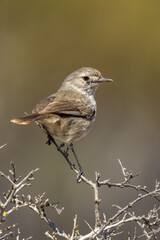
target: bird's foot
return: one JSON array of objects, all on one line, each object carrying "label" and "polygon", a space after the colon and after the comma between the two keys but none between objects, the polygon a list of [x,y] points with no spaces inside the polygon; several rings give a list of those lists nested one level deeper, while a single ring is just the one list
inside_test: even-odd
[{"label": "bird's foot", "polygon": [[83,170],[82,169],[78,172],[77,177],[77,183],[80,183],[82,180],[81,176],[84,176]]}]

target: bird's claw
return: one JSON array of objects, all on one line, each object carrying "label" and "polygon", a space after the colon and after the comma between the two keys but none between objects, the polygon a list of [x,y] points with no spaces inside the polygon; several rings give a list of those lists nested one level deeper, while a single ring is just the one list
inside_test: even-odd
[{"label": "bird's claw", "polygon": [[80,170],[77,175],[77,183],[80,183],[82,180],[81,176],[84,176],[84,174],[82,170]]}]

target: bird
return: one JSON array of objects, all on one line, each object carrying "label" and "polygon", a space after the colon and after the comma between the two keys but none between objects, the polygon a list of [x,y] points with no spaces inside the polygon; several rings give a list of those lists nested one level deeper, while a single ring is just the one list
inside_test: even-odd
[{"label": "bird", "polygon": [[[113,80],[109,78],[104,78],[99,70],[90,67],[83,67],[69,74],[64,80],[57,92],[43,99],[33,108],[32,113],[24,116],[15,118],[10,121],[17,124],[25,125],[29,124],[33,122],[37,122],[44,129],[48,136],[48,144],[50,144],[50,138],[60,140],[63,144],[65,143],[69,145],[77,159],[73,147],[73,143],[87,135],[96,119],[97,110],[95,97],[95,93],[99,85],[104,82],[112,82]],[[78,161],[77,162],[82,175],[83,171]]]}]

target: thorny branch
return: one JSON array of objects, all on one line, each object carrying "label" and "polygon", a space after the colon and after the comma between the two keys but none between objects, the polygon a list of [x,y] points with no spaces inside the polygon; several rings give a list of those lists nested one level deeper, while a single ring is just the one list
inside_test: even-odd
[{"label": "thorny branch", "polygon": [[[96,172],[96,182],[87,179],[84,175],[81,176],[81,180],[88,185],[91,186],[94,191],[95,215],[95,226],[93,230],[86,236],[82,236],[78,239],[88,239],[97,237],[101,236],[102,239],[109,238],[111,239],[110,232],[113,236],[113,232],[109,230],[114,228],[114,232],[116,226],[116,231],[121,226],[128,222],[134,222],[139,223],[138,226],[145,226],[151,230],[148,236],[147,230],[142,229],[144,234],[141,236],[145,236],[147,240],[148,239],[155,238],[155,233],[160,232],[159,221],[154,223],[154,226],[158,225],[159,228],[156,230],[150,229],[151,225],[148,225],[148,221],[146,221],[145,217],[134,217],[127,218],[130,213],[129,210],[131,208],[137,203],[145,198],[152,197],[156,199],[159,204],[160,200],[159,196],[160,194],[160,183],[156,182],[155,190],[151,191],[147,190],[146,186],[141,187],[140,185],[137,186],[130,183],[131,180],[139,175],[140,173],[133,174],[132,171],[128,172],[126,168],[122,164],[120,160],[118,159],[119,164],[121,168],[122,173],[124,180],[119,183],[112,183],[108,180],[100,181],[100,174]],[[99,198],[99,192],[98,190],[102,185],[110,187],[109,188],[113,187],[124,188],[132,188],[140,193],[136,199],[129,203],[123,208],[119,207],[118,212],[112,217],[107,221],[101,218],[100,213],[100,209],[99,205],[101,201]],[[63,156],[69,164],[72,170],[78,175],[79,173],[74,164],[71,163],[68,152],[69,150],[67,146],[67,150],[63,150],[64,144],[62,146],[58,146],[54,139],[50,136],[48,134],[45,129],[43,129],[49,138],[49,140],[55,145],[57,149]],[[120,221],[119,219],[122,215],[122,219]],[[140,224],[143,219],[144,223]],[[156,212],[159,213],[159,208]],[[43,128],[40,124],[39,127]],[[153,227],[153,222],[152,225]],[[109,235],[108,232],[109,231]]]},{"label": "thorny branch", "polygon": [[[118,235],[122,233],[121,228],[128,223],[136,223],[137,227],[134,232],[133,240],[140,239],[144,239],[148,240],[153,239],[158,239],[158,235],[160,232],[160,208],[159,204],[160,200],[160,182],[156,182],[154,190],[149,191],[146,186],[143,186],[131,184],[132,178],[138,177],[139,173],[134,175],[131,170],[129,173],[126,168],[122,164],[120,160],[118,160],[122,171],[123,181],[116,183],[112,183],[109,179],[101,181],[99,172],[95,174],[95,183],[82,175],[81,178],[81,182],[86,184],[92,188],[94,193],[94,207],[95,223],[93,227],[85,221],[89,229],[88,234],[81,234],[77,223],[77,214],[75,217],[73,223],[73,228],[71,234],[68,234],[61,230],[56,226],[54,222],[47,217],[46,211],[46,207],[50,207],[55,209],[59,214],[64,209],[58,209],[58,208],[56,203],[50,203],[48,199],[43,200],[45,194],[32,198],[30,195],[26,196],[17,194],[25,187],[31,185],[31,181],[34,179],[33,175],[38,169],[33,170],[25,177],[21,181],[21,177],[16,177],[16,169],[13,161],[11,164],[12,168],[9,172],[10,176],[0,171],[0,175],[6,179],[10,183],[11,187],[9,191],[3,194],[4,199],[0,201],[0,217],[1,221],[0,225],[3,226],[3,223],[10,214],[23,207],[26,207],[33,210],[43,220],[50,226],[53,232],[51,233],[48,231],[44,234],[51,239],[55,239],[58,235],[66,239],[76,240],[95,239],[104,239],[111,240]],[[135,190],[137,193],[137,197],[124,206],[112,205],[117,211],[113,216],[107,219],[105,213],[101,214],[100,211],[100,207],[99,188],[104,186],[111,188],[129,188]],[[157,201],[157,205],[153,205],[153,209],[150,209],[147,215],[138,215],[133,211],[133,207],[137,205],[141,200],[143,202],[145,198],[155,199]],[[12,228],[15,224],[7,229],[0,230],[0,234],[4,236],[11,236],[15,233]],[[67,153],[61,147],[62,155],[69,159],[68,149]],[[73,170],[78,175],[78,171],[74,165]],[[141,234],[137,232],[138,227],[141,231]],[[130,234],[128,234],[128,240],[131,240]]]},{"label": "thorny branch", "polygon": [[[140,201],[146,198],[151,197],[156,199],[159,205],[160,199],[159,197],[160,193],[160,183],[156,181],[155,189],[152,191],[147,190],[146,186],[141,187],[140,185],[137,186],[130,183],[131,180],[139,175],[139,173],[133,174],[132,171],[128,172],[126,168],[122,164],[118,159],[124,179],[121,183],[112,183],[108,180],[100,181],[100,174],[96,172],[96,180],[95,182],[88,180],[85,176],[81,175],[81,180],[88,185],[91,186],[94,192],[95,212],[95,225],[93,230],[90,226],[90,233],[84,236],[80,236],[77,238],[82,240],[87,239],[92,239],[96,238],[101,239],[110,239],[116,235],[120,234],[118,231],[121,226],[127,223],[132,222],[136,222],[142,230],[143,234],[140,236],[134,235],[134,239],[145,237],[147,239],[158,239],[156,235],[160,232],[160,225],[159,212],[159,208],[156,209],[157,216],[149,214],[151,215],[149,217],[141,216],[137,216],[133,213],[131,213],[135,216],[131,216],[130,209]],[[99,193],[98,189],[103,185],[108,187],[129,188],[133,189],[139,192],[138,197],[124,207],[114,205],[118,209],[117,213],[108,220],[107,221],[105,216],[104,219],[101,218],[99,205],[101,201],[99,198]],[[56,145],[57,149],[63,156],[67,161],[71,163],[69,158],[68,151],[62,150],[62,148],[57,145],[54,139],[53,140],[51,136],[50,140]],[[72,170],[78,175],[78,171],[74,164]],[[88,223],[86,224],[91,226]]]},{"label": "thorny branch", "polygon": [[[13,162],[11,162],[12,170],[9,170],[10,176],[0,171],[0,175],[6,179],[11,185],[11,188],[6,192],[8,193],[3,193],[4,199],[4,201],[0,200],[0,225],[4,224],[3,223],[9,215],[23,207],[27,207],[31,209],[39,215],[41,219],[48,223],[51,228],[55,231],[64,237],[66,233],[62,233],[62,231],[57,228],[53,221],[52,221],[47,217],[46,213],[45,208],[48,207],[54,208],[57,212],[59,214],[63,211],[63,207],[62,209],[57,208],[57,203],[51,203],[50,204],[49,199],[43,200],[44,194],[35,197],[33,200],[29,194],[26,198],[23,194],[21,195],[17,195],[23,188],[27,186],[31,186],[31,181],[34,180],[33,174],[39,170],[38,168],[29,172],[30,173],[20,181],[19,181],[21,177],[16,178],[16,175],[15,166]],[[15,224],[12,226],[10,226],[6,229],[0,229],[0,234],[5,233],[3,237],[8,235],[12,236],[14,232],[9,230],[15,226]],[[9,205],[12,203],[14,206]]]}]

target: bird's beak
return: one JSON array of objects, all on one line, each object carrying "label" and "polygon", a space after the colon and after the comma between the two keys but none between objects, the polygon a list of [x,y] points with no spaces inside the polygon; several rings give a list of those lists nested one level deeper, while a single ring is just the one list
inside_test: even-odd
[{"label": "bird's beak", "polygon": [[102,77],[100,78],[99,78],[98,82],[113,82],[113,80],[108,78],[104,78]]}]

